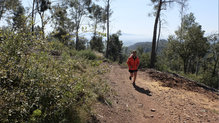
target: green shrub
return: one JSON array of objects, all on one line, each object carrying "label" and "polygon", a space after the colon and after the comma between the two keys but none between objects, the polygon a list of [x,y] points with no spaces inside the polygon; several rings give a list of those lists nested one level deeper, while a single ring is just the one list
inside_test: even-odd
[{"label": "green shrub", "polygon": [[219,89],[219,82],[218,84],[219,80],[219,77],[217,75],[212,77],[212,74],[210,72],[206,72],[203,76],[202,74],[201,82],[209,86],[214,88]]},{"label": "green shrub", "polygon": [[81,50],[83,51],[79,51],[77,55],[80,57],[90,60],[95,60],[97,57],[93,51],[89,50]]},{"label": "green shrub", "polygon": [[139,68],[145,68],[149,67],[150,63],[150,57],[149,53],[144,53],[140,56],[139,57],[140,61]]},{"label": "green shrub", "polygon": [[[102,67],[100,61],[91,61],[91,59],[95,59],[96,57],[92,52],[86,51],[81,51],[79,52],[72,50],[58,42],[49,42],[35,39],[27,34],[16,34],[8,32],[10,33],[4,34],[4,40],[0,44],[0,110],[1,108],[0,117],[0,122],[38,122],[42,123],[53,122],[68,122],[73,121],[76,119],[80,120],[84,119],[79,112],[90,112],[91,109],[87,108],[94,102],[100,93],[103,94],[101,90],[105,88],[106,84],[98,84],[103,82],[98,75],[108,71],[106,67]],[[53,50],[62,52],[59,56],[54,57],[51,53]]]}]

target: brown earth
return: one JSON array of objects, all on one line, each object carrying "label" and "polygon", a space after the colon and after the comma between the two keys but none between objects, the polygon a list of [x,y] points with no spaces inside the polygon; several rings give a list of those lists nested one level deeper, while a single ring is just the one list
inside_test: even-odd
[{"label": "brown earth", "polygon": [[134,85],[129,79],[129,73],[127,69],[114,64],[110,66],[111,70],[104,78],[106,79],[112,91],[111,95],[108,98],[109,101],[104,104],[103,103],[99,103],[94,106],[97,119],[99,121],[102,123],[209,123],[219,123],[219,101],[217,93],[206,89],[187,79],[169,74],[160,72],[153,70],[139,71],[138,74],[136,83]]}]

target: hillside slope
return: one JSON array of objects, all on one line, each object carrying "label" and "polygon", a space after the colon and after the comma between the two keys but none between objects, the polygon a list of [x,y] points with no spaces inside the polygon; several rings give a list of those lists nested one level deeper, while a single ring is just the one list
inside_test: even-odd
[{"label": "hillside slope", "polygon": [[[127,68],[122,68],[118,65],[111,65],[111,72],[106,75],[104,79],[108,80],[108,84],[110,85],[112,93],[109,97],[111,101],[111,106],[100,103],[94,106],[96,107],[95,113],[97,118],[100,122],[113,123],[178,123],[189,123],[204,122],[219,123],[219,101],[217,93],[204,89],[204,88],[183,80],[182,78],[178,77],[172,77],[167,74],[163,75],[162,73],[157,72],[153,70],[139,71],[137,80],[134,85],[128,78],[129,74]],[[162,75],[165,77],[162,79]]]},{"label": "hillside slope", "polygon": [[[137,50],[138,47],[143,47],[144,48],[144,52],[151,52],[152,43],[150,42],[140,42],[136,43],[128,47],[128,51]],[[165,48],[167,44],[167,40],[162,39],[164,40],[160,40],[158,47],[158,52],[163,51],[161,50]]]}]

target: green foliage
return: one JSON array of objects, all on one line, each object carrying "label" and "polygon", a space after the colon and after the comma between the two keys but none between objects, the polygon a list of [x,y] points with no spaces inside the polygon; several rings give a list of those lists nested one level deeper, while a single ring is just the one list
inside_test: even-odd
[{"label": "green foliage", "polygon": [[70,40],[72,37],[72,35],[70,33],[73,28],[74,30],[74,23],[72,22],[71,21],[67,14],[68,14],[65,8],[65,7],[58,5],[54,6],[53,5],[51,12],[52,16],[51,17],[54,24],[56,25],[53,31],[53,35],[52,36],[56,38],[60,41],[64,43],[65,45],[69,45]]},{"label": "green foliage", "polygon": [[203,78],[200,79],[202,83],[203,83],[209,86],[214,88],[219,89],[219,82],[218,84],[219,80],[219,76],[217,76],[217,75],[212,77],[212,76],[211,72],[208,72],[204,73],[201,77]]},{"label": "green foliage", "polygon": [[119,62],[120,65],[125,66],[127,65],[126,62],[129,56],[127,55],[129,54],[128,51],[128,47],[122,47],[122,54],[120,55]]},{"label": "green foliage", "polygon": [[[32,1],[35,2],[35,6],[33,6],[33,8],[35,7],[37,11],[38,15],[39,14],[41,21],[41,29],[40,33],[43,39],[45,39],[45,31],[44,33],[45,26],[47,23],[49,19],[49,17],[46,18],[45,12],[49,9],[51,9],[51,4],[50,0],[36,0]],[[34,13],[34,9],[32,12]],[[33,18],[34,18],[33,14],[32,17]],[[34,25],[34,22],[30,22],[33,23]]]},{"label": "green foliage", "polygon": [[208,60],[212,67],[212,76],[217,76],[217,72],[219,71],[217,68],[219,67],[219,34],[213,34],[208,37],[209,42],[213,43],[210,45],[210,52],[209,56],[211,57],[207,58],[210,60]]},{"label": "green foliage", "polygon": [[174,58],[178,59],[179,56],[183,62],[184,68],[184,73],[189,72],[187,71],[197,72],[197,71],[190,69],[188,69],[188,66],[191,65],[192,61],[193,63],[197,63],[201,62],[199,60],[205,56],[209,48],[209,42],[207,42],[207,38],[205,37],[204,36],[204,31],[202,31],[201,26],[196,23],[193,15],[192,13],[188,15],[185,15],[183,20],[184,20],[183,26],[176,31],[176,37],[174,36],[170,36],[168,40],[169,42],[168,47],[172,53],[170,54],[175,54],[175,56],[178,56]]},{"label": "green foliage", "polygon": [[95,60],[97,58],[95,54],[93,54],[95,53],[90,50],[83,50],[78,52],[78,56],[83,58],[91,60]]},{"label": "green foliage", "polygon": [[141,45],[141,47],[138,47],[137,50],[138,54],[141,55],[144,53],[144,49]]},{"label": "green foliage", "polygon": [[[32,38],[31,34],[25,34],[21,33],[15,34],[11,32],[1,32],[0,35],[3,35],[4,39],[0,43],[0,110],[1,108],[0,117],[0,122],[46,122],[65,122],[76,121],[84,122],[85,117],[89,117],[91,111],[90,106],[100,94],[104,96],[104,93],[107,93],[107,88],[103,80],[98,76],[108,71],[107,66],[101,66],[102,61],[88,60],[97,58],[91,51],[82,51],[80,52],[70,49],[59,42],[54,42],[56,41],[49,42]],[[60,55],[55,55],[50,52],[57,51]],[[78,56],[85,56],[83,58]],[[86,113],[79,113],[81,112],[88,112]]]},{"label": "green foliage", "polygon": [[33,111],[32,117],[36,117],[41,116],[42,112],[41,110],[37,109]]},{"label": "green foliage", "polygon": [[139,69],[142,68],[148,68],[150,64],[150,54],[148,53],[143,53],[138,55],[140,60]]},{"label": "green foliage", "polygon": [[66,29],[60,28],[56,29],[59,31],[55,33],[53,33],[53,37],[56,38],[63,43],[63,44],[68,45],[72,37],[69,33],[69,32],[66,31]]},{"label": "green foliage", "polygon": [[122,45],[123,45],[122,41],[119,40],[119,34],[117,33],[118,34],[113,34],[110,36],[110,40],[108,46],[109,44],[108,54],[110,59],[114,61],[118,60],[121,56],[122,54]]},{"label": "green foliage", "polygon": [[51,3],[49,0],[37,0],[35,1],[36,3],[37,9],[39,12],[43,12],[49,9],[50,9]]},{"label": "green foliage", "polygon": [[86,49],[86,45],[88,41],[89,40],[84,37],[80,37],[78,43],[77,47],[78,45],[77,50],[85,50]]},{"label": "green foliage", "polygon": [[93,36],[90,42],[90,46],[92,50],[95,50],[101,53],[103,52],[104,46],[102,39],[102,37],[98,36]]},{"label": "green foliage", "polygon": [[1,19],[6,12],[12,10],[12,11],[16,10],[17,6],[19,6],[20,2],[19,0],[0,0],[1,9],[0,12],[0,21]]},{"label": "green foliage", "polygon": [[[176,72],[191,79],[202,82],[206,84],[211,87],[218,88],[218,73],[219,69],[218,68],[219,57],[217,50],[218,38],[218,34],[214,34],[207,37],[204,36],[204,32],[201,27],[196,21],[195,23],[195,18],[193,14],[191,13],[189,14],[184,16],[183,18],[183,22],[180,28],[176,31],[176,35],[169,36],[168,41],[167,47],[165,48],[163,53],[159,56],[157,62],[158,62],[156,65],[157,69],[166,71],[175,72]],[[184,73],[181,72],[183,71]]]},{"label": "green foliage", "polygon": [[81,50],[85,49],[85,48],[84,44],[86,43],[84,39],[80,39],[79,34],[79,30],[81,26],[82,22],[82,18],[88,14],[88,10],[91,6],[92,1],[90,0],[66,0],[62,2],[65,4],[62,4],[67,6],[65,6],[68,10],[66,11],[69,11],[71,16],[72,22],[74,24],[75,28],[74,27],[76,38],[75,42],[76,46],[75,49],[77,50]]},{"label": "green foliage", "polygon": [[106,18],[104,17],[106,13],[106,12],[100,5],[96,5],[94,2],[91,7],[88,8],[89,16],[89,17],[93,22],[92,27],[93,25],[94,30],[93,28],[94,37],[97,36],[97,30],[100,24],[100,27],[104,28],[104,23],[106,23]]},{"label": "green foliage", "polygon": [[26,23],[25,10],[23,6],[22,6],[20,2],[19,3],[16,8],[13,12],[13,18],[12,16],[13,24],[13,29],[16,31],[27,32],[26,29],[27,28],[26,25],[27,25]]}]

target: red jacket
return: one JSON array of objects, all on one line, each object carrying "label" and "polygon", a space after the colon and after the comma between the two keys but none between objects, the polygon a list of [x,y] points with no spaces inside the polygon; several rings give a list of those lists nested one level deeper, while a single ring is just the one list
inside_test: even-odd
[{"label": "red jacket", "polygon": [[136,59],[134,59],[132,55],[128,58],[127,63],[129,67],[129,70],[138,70],[138,68],[140,61],[139,63],[139,59],[136,55]]}]

